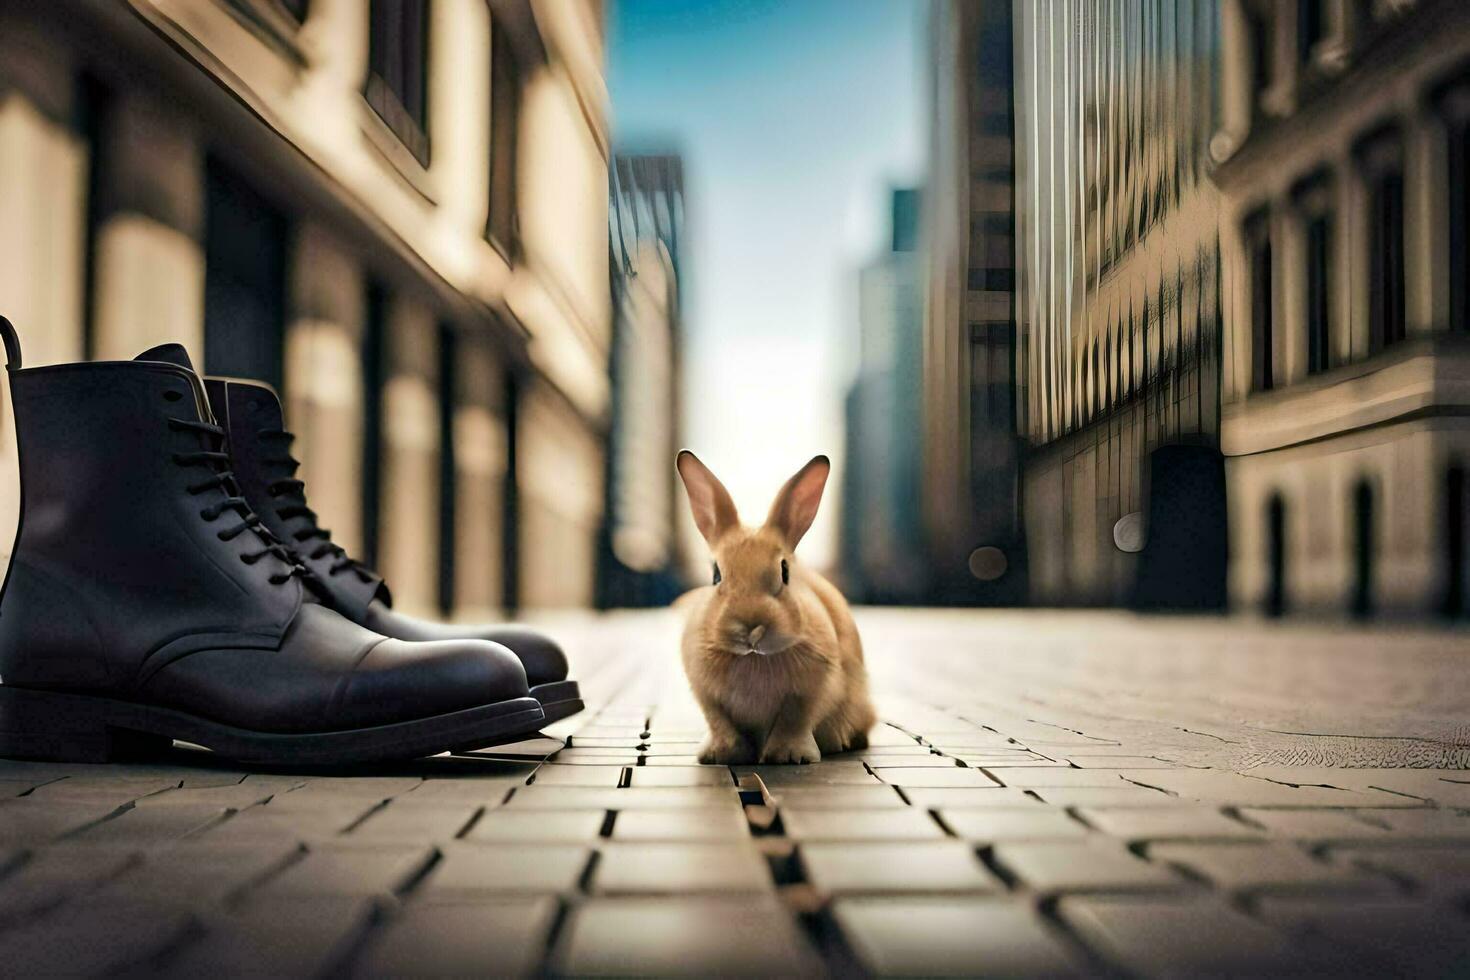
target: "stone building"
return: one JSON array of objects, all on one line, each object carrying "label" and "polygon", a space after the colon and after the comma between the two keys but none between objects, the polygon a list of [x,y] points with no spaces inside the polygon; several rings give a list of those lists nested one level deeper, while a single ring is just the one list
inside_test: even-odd
[{"label": "stone building", "polygon": [[[608,412],[607,139],[601,3],[591,0],[81,0],[53,4],[0,0],[0,308],[21,330],[29,363],[129,357],[159,342],[182,341],[207,372],[266,378],[280,388],[314,505],[341,545],[380,568],[406,610],[471,616],[510,606],[580,606],[592,600]],[[17,510],[13,434],[2,426],[4,521],[12,528]]]},{"label": "stone building", "polygon": [[1212,148],[1226,212],[1222,228],[1227,269],[1221,441],[1227,458],[1231,520],[1231,593],[1238,604],[1273,611],[1464,614],[1467,602],[1466,467],[1470,465],[1470,270],[1467,154],[1470,150],[1470,6],[1458,0],[1319,0],[1289,3],[1226,0],[1222,10],[1222,118]]},{"label": "stone building", "polygon": [[1043,4],[1000,4],[1014,15],[1016,179],[1015,426],[1023,441],[1023,504],[1031,601],[1040,604],[1131,604],[1148,607],[1215,608],[1225,602],[1226,522],[1223,475],[1218,449],[1219,307],[1219,201],[1204,164],[1213,131],[1217,9],[1213,0],[1064,0]]},{"label": "stone building", "polygon": [[1013,367],[1015,336],[1015,181],[1014,177],[1012,17],[1010,3],[942,0],[934,5],[931,29],[929,172],[924,205],[924,247],[928,268],[923,317],[923,479],[920,497],[929,571],[929,600],[944,603],[1007,604],[1023,601],[1026,593],[1025,542],[1021,532]]}]

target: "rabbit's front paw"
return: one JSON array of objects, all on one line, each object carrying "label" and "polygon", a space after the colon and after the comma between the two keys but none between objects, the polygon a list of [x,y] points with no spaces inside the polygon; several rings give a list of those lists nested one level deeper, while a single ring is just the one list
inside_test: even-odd
[{"label": "rabbit's front paw", "polygon": [[766,743],[759,760],[761,763],[780,764],[806,764],[820,762],[821,754],[815,739],[810,732],[803,735],[778,740],[774,739]]},{"label": "rabbit's front paw", "polygon": [[742,738],[727,739],[709,736],[697,752],[698,763],[705,764],[728,765],[733,764],[747,764],[755,760],[755,754],[748,743]]}]

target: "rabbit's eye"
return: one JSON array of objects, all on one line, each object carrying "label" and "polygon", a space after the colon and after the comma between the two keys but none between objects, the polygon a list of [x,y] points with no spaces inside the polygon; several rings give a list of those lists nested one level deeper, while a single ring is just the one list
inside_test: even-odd
[{"label": "rabbit's eye", "polygon": [[781,559],[781,576],[783,585],[785,584],[789,584],[789,567],[786,559]]},{"label": "rabbit's eye", "polygon": [[717,585],[721,583],[722,577],[720,569],[717,563],[714,563],[713,568],[713,584]]}]

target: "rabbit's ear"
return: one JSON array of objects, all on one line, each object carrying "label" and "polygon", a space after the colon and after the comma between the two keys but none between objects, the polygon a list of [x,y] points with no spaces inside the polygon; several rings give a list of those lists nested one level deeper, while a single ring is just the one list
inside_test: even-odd
[{"label": "rabbit's ear", "polygon": [[734,503],[725,487],[705,465],[689,450],[683,450],[676,456],[676,467],[685,487],[696,526],[704,538],[711,545],[728,530],[738,525],[739,519]]},{"label": "rabbit's ear", "polygon": [[776,497],[767,520],[767,525],[781,533],[789,548],[794,549],[810,527],[816,515],[830,470],[830,460],[824,455],[818,455],[811,460],[786,483]]}]

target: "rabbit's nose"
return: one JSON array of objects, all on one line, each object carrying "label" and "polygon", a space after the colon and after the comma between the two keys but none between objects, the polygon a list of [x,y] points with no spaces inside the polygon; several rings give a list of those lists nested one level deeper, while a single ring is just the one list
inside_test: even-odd
[{"label": "rabbit's nose", "polygon": [[749,641],[752,647],[757,646],[765,634],[767,628],[763,625],[758,625],[751,628],[748,633]]}]

